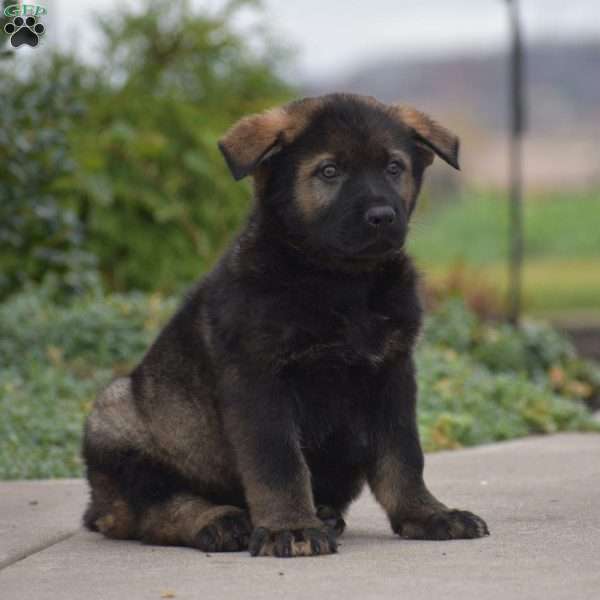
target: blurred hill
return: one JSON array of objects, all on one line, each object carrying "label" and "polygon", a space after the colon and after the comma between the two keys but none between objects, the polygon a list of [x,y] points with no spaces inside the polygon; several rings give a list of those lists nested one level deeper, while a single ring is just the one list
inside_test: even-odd
[{"label": "blurred hill", "polygon": [[[417,59],[387,58],[372,64],[367,64],[327,82],[310,82],[306,89],[311,94],[335,90],[374,95],[384,101],[401,101],[415,105],[429,112],[457,131],[463,140],[463,162],[467,179],[496,184],[503,181],[506,172],[505,131],[507,120],[507,97],[508,75],[506,54],[498,51],[485,54],[467,54]],[[583,41],[579,43],[563,43],[541,42],[527,47],[526,56],[528,123],[526,150],[526,175],[528,183],[536,187],[545,187],[581,185],[588,187],[600,183],[600,161],[597,150],[597,137],[600,133],[600,41]]]}]

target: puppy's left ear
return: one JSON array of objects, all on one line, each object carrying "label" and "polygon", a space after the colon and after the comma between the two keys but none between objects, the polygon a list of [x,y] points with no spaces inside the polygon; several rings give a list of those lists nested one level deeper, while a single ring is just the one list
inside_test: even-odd
[{"label": "puppy's left ear", "polygon": [[[404,124],[413,129],[416,134],[418,142],[429,150],[436,154],[446,162],[456,169],[460,171],[459,160],[459,150],[460,142],[458,137],[450,131],[439,124],[426,114],[419,111],[412,107],[404,105],[391,105],[392,114]],[[433,160],[433,154],[429,153],[429,165]]]}]

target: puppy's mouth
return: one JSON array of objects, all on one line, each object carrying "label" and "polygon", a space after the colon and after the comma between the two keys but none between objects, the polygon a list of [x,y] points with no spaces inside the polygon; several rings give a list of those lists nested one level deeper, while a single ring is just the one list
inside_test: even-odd
[{"label": "puppy's mouth", "polygon": [[356,250],[356,254],[362,256],[375,258],[381,256],[401,250],[404,246],[405,236],[395,232],[390,231],[388,232],[380,232],[376,235],[367,241]]},{"label": "puppy's mouth", "polygon": [[404,243],[396,239],[394,240],[383,237],[379,237],[364,244],[359,247],[349,248],[343,252],[344,258],[357,261],[374,260],[384,258],[400,251],[403,247]]},{"label": "puppy's mouth", "polygon": [[392,232],[381,232],[364,240],[349,240],[345,242],[340,239],[330,241],[326,246],[326,251],[331,257],[341,260],[353,262],[376,261],[387,258],[403,250],[405,241],[405,235]]},{"label": "puppy's mouth", "polygon": [[396,247],[395,240],[391,240],[386,238],[379,238],[366,245],[361,251],[361,253],[376,254],[385,253],[392,249]]}]

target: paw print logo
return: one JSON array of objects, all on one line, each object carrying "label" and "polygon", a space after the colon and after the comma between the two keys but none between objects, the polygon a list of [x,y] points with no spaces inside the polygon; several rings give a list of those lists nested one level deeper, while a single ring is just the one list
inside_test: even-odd
[{"label": "paw print logo", "polygon": [[44,24],[38,23],[36,17],[30,16],[25,18],[18,16],[4,26],[4,31],[11,36],[10,40],[13,47],[17,47],[26,44],[32,47],[38,46],[39,41],[39,36],[43,35],[45,31]]}]

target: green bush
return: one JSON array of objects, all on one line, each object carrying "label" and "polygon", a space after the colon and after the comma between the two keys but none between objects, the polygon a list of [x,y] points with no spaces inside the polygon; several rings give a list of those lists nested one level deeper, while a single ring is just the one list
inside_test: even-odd
[{"label": "green bush", "polygon": [[96,267],[105,286],[113,290],[174,290],[186,285],[211,264],[247,212],[250,191],[247,184],[237,184],[232,179],[217,148],[217,139],[239,116],[287,101],[292,92],[276,73],[285,65],[285,54],[261,28],[249,38],[236,33],[232,24],[238,11],[259,4],[248,0],[231,0],[219,12],[195,11],[186,0],[167,2],[146,0],[141,11],[126,7],[101,19],[98,24],[102,37],[100,57],[95,65],[84,65],[73,55],[37,53],[30,69],[17,69],[17,53],[0,64],[0,225],[0,297],[20,288],[26,281],[40,282],[48,272],[57,273],[67,285],[63,291],[81,291],[92,284]]},{"label": "green bush", "polygon": [[476,331],[477,321],[476,316],[467,310],[463,302],[458,299],[452,299],[442,304],[425,322],[424,329],[424,337],[429,343],[450,348],[459,352],[465,352],[470,348]]},{"label": "green bush", "polygon": [[535,433],[548,433],[564,430],[593,428],[588,412],[582,404],[555,394],[549,386],[532,381],[522,374],[514,373],[493,373],[467,355],[460,355],[450,350],[444,350],[434,346],[423,345],[418,354],[420,398],[420,426],[425,449],[432,450],[474,445],[492,441],[500,441]]},{"label": "green bush", "polygon": [[5,66],[0,68],[3,84],[0,88],[0,298],[28,281],[40,281],[45,273],[52,272],[61,275],[63,291],[83,291],[94,278],[95,258],[85,246],[85,231],[76,209],[65,202],[64,187],[69,178],[74,176],[77,166],[69,146],[69,137],[82,118],[82,102],[78,97],[84,70],[70,60],[57,58],[44,74],[36,72],[32,78],[22,81]]},{"label": "green bush", "polygon": [[570,342],[549,325],[534,321],[527,321],[518,329],[503,323],[496,324],[478,319],[459,299],[452,299],[440,306],[426,321],[424,335],[426,343],[464,355],[493,374],[514,374],[535,382],[562,395],[587,402],[591,407],[600,403],[600,367],[594,363],[577,357],[575,350]]},{"label": "green bush", "polygon": [[53,357],[67,363],[77,361],[104,368],[110,368],[121,363],[130,363],[140,357],[151,341],[159,323],[163,323],[174,310],[175,302],[171,299],[164,299],[159,295],[148,296],[140,293],[104,296],[98,290],[84,297],[76,298],[66,305],[53,303],[54,291],[50,285],[40,288],[31,288],[0,305],[0,325],[3,335],[0,339],[0,363],[9,364],[17,357],[28,357],[33,360],[42,362]]},{"label": "green bush", "polygon": [[[0,436],[0,479],[78,476],[83,472],[78,450],[83,421],[98,390],[113,377],[127,372],[138,361],[159,329],[177,307],[173,298],[137,293],[103,295],[97,287],[63,304],[55,303],[56,291],[50,281],[43,287],[29,287],[0,305]],[[432,450],[472,445],[538,433],[599,428],[579,400],[583,389],[588,390],[600,382],[600,372],[593,364],[573,357],[571,347],[556,333],[540,325],[517,332],[505,326],[494,327],[480,322],[458,302],[444,305],[427,319],[424,338],[417,351],[420,395],[420,425],[425,449]],[[511,359],[515,346],[527,367]]]}]

